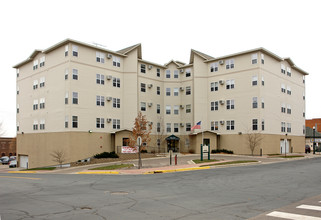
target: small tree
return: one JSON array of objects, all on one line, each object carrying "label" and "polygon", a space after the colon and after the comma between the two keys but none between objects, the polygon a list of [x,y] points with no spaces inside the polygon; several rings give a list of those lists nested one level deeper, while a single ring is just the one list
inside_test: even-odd
[{"label": "small tree", "polygon": [[62,164],[66,161],[65,156],[64,150],[55,150],[50,154],[53,157],[53,161],[58,163],[60,166],[60,168],[62,168]]},{"label": "small tree", "polygon": [[[139,112],[136,118],[135,119],[134,125],[132,133],[132,136],[130,137],[129,146],[134,147],[137,145],[137,138],[140,137],[142,138],[142,143],[146,143],[148,146],[148,144],[150,141],[151,140],[150,135],[152,128],[152,124],[147,122],[146,116]],[[140,144],[138,151],[139,155],[138,168],[140,169],[142,165],[141,158],[141,146]]]},{"label": "small tree", "polygon": [[246,134],[248,145],[249,143],[249,147],[251,151],[252,157],[254,152],[254,151],[260,144],[263,138],[261,133],[255,133],[251,132],[253,133],[248,133]]}]

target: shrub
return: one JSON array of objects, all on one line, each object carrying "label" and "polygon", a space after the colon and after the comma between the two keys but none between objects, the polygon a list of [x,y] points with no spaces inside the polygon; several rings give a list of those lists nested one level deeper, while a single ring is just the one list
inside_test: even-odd
[{"label": "shrub", "polygon": [[141,153],[147,153],[147,150],[143,149],[142,151],[141,149]]},{"label": "shrub", "polygon": [[119,157],[114,151],[112,152],[104,152],[94,155],[94,158],[98,159],[101,158],[119,158]]},{"label": "shrub", "polygon": [[193,149],[189,149],[189,153],[194,154],[195,152],[195,150]]},{"label": "shrub", "polygon": [[223,153],[230,154],[234,154],[233,151],[224,149],[214,149],[210,152],[213,153]]}]

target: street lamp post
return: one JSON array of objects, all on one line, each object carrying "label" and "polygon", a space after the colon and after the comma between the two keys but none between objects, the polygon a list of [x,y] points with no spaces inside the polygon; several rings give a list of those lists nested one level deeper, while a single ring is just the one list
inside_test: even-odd
[{"label": "street lamp post", "polygon": [[286,133],[285,146],[285,159],[286,157],[286,148],[287,136],[289,134]]},{"label": "street lamp post", "polygon": [[313,154],[315,154],[315,125],[313,128]]}]

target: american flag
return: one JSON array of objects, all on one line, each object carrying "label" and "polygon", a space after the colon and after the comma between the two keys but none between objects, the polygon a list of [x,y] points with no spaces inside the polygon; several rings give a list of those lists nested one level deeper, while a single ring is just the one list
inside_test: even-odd
[{"label": "american flag", "polygon": [[192,130],[197,129],[201,129],[201,121],[200,121],[195,124],[197,125],[195,125],[190,129]]}]

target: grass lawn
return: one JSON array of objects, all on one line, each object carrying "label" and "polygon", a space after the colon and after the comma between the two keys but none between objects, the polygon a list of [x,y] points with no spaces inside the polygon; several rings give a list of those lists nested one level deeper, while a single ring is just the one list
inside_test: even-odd
[{"label": "grass lawn", "polygon": [[125,168],[129,168],[135,166],[132,164],[117,164],[119,165],[114,165],[99,167],[88,169],[91,170],[112,170]]},{"label": "grass lawn", "polygon": [[200,167],[205,166],[215,166],[224,165],[235,164],[248,163],[255,162],[259,162],[255,160],[243,160],[241,161],[235,161],[225,162],[213,164],[205,165],[203,165]]},{"label": "grass lawn", "polygon": [[220,160],[213,159],[207,160],[209,159],[203,159],[203,161],[200,160],[200,159],[196,159],[192,161],[197,164],[202,163],[215,162]]},{"label": "grass lawn", "polygon": [[57,168],[55,167],[41,167],[43,168],[38,168],[24,169],[23,171],[37,170],[53,170]]}]

